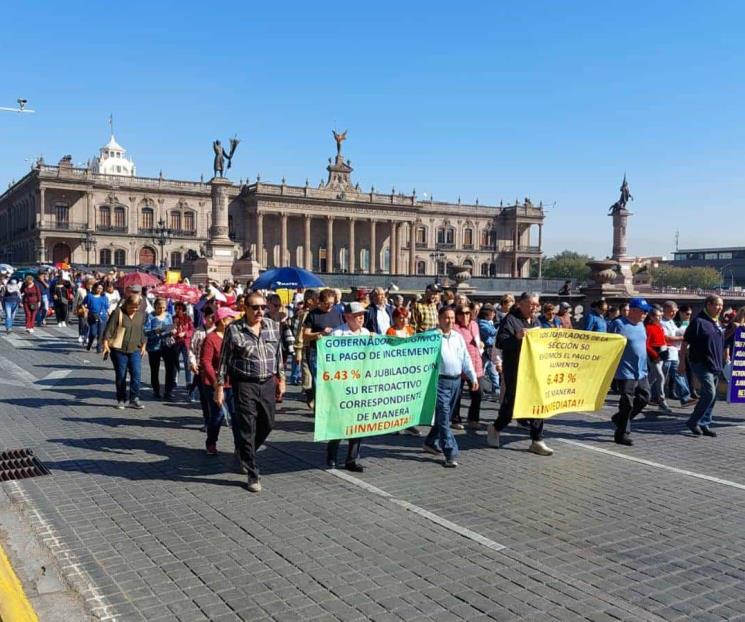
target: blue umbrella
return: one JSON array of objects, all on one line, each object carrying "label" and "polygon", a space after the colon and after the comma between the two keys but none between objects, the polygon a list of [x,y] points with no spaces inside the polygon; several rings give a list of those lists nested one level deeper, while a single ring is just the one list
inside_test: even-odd
[{"label": "blue umbrella", "polygon": [[259,278],[251,284],[251,288],[255,290],[266,289],[273,290],[285,288],[292,289],[314,287],[324,287],[323,282],[313,273],[303,269],[294,267],[282,267],[268,270],[259,276]]}]

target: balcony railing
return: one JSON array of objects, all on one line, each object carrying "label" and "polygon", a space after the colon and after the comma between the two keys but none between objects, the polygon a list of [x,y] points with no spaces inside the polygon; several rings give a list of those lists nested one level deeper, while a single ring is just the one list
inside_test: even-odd
[{"label": "balcony railing", "polygon": [[[172,237],[196,237],[197,233],[196,229],[192,230],[180,229],[169,229],[168,231]],[[142,235],[157,235],[160,229],[156,228],[146,228],[140,227],[137,232]]]},{"label": "balcony railing", "polygon": [[125,233],[129,230],[126,225],[108,225],[100,224],[96,226],[96,232],[119,233]]},{"label": "balcony railing", "polygon": [[61,231],[84,231],[88,228],[86,223],[81,223],[66,221],[50,220],[52,221],[46,221],[42,223],[42,228],[45,229]]}]

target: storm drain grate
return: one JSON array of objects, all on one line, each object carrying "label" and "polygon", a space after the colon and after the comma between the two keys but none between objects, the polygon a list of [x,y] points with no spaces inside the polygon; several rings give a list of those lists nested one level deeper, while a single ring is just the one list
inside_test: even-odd
[{"label": "storm drain grate", "polygon": [[14,449],[0,452],[0,482],[5,481],[17,480],[41,476],[49,474],[49,470],[35,457],[31,449]]}]

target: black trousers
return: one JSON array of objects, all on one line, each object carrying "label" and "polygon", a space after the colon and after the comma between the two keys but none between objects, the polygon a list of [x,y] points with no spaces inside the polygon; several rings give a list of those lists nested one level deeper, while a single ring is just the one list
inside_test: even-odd
[{"label": "black trousers", "polygon": [[466,379],[463,380],[461,389],[451,420],[454,423],[460,423],[462,420],[460,415],[461,401],[463,394],[463,386],[467,386],[470,397],[470,402],[467,417],[468,421],[478,422],[480,418],[480,409],[483,396],[483,389],[481,385],[482,378],[479,378],[479,388],[475,391],[470,390],[470,382]]},{"label": "black trousers", "polygon": [[246,468],[249,482],[259,481],[259,472],[256,460],[256,452],[269,435],[274,425],[276,402],[276,391],[274,377],[270,378],[262,382],[256,381],[244,381],[232,379],[233,387],[233,395],[235,411],[234,422],[235,442],[241,461]]},{"label": "black trousers", "polygon": [[619,404],[619,409],[614,421],[616,425],[616,431],[617,435],[630,433],[631,427],[631,421],[635,417],[646,407],[649,402],[651,393],[650,387],[647,377],[639,380],[616,380],[620,395]]},{"label": "black trousers", "polygon": [[155,393],[160,393],[159,371],[161,358],[163,360],[165,371],[165,396],[171,396],[175,386],[178,367],[178,356],[175,348],[162,348],[161,350],[148,352],[148,357],[150,368],[150,373],[151,385]]},{"label": "black trousers", "polygon": [[[354,463],[358,460],[361,443],[361,438],[348,439],[348,448],[346,460],[346,464]],[[336,464],[338,449],[342,440],[338,439],[336,440],[332,440],[327,443],[326,452],[327,462],[332,461]]]},{"label": "black trousers", "polygon": [[[511,421],[513,417],[517,382],[517,366],[507,365],[503,365],[503,373],[504,387],[498,416],[494,423],[495,428],[499,431],[503,430]],[[534,441],[542,440],[544,423],[544,419],[524,419],[530,429],[530,438]]]}]

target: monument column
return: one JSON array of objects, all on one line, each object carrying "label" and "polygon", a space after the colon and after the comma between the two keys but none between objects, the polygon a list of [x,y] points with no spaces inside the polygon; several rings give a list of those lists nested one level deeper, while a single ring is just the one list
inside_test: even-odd
[{"label": "monument column", "polygon": [[304,220],[304,268],[307,270],[312,271],[313,268],[312,263],[311,240],[311,217],[306,214]]},{"label": "monument column", "polygon": [[334,216],[327,216],[327,236],[326,261],[327,259],[326,272],[328,273],[332,273],[334,269],[333,252],[333,228]]},{"label": "monument column", "polygon": [[368,274],[377,274],[376,256],[377,258],[376,243],[376,222],[373,218],[370,221],[370,250],[369,265]]},{"label": "monument column", "polygon": [[348,269],[350,273],[354,274],[356,269],[355,254],[355,222],[354,218],[349,218],[349,247],[348,245],[349,254]]},{"label": "monument column", "polygon": [[288,217],[286,213],[281,214],[281,248],[280,267],[291,265],[292,261],[288,261],[288,247],[287,249],[288,242],[287,231]]},{"label": "monument column", "polygon": [[257,260],[261,266],[264,266],[263,248],[264,244],[263,237],[263,224],[264,214],[261,212],[257,212],[257,233],[256,237],[257,243],[256,255]]},{"label": "monument column", "polygon": [[416,224],[412,221],[409,225],[409,242],[410,246],[409,251],[409,274],[413,276],[416,272],[415,251],[415,238]]}]

